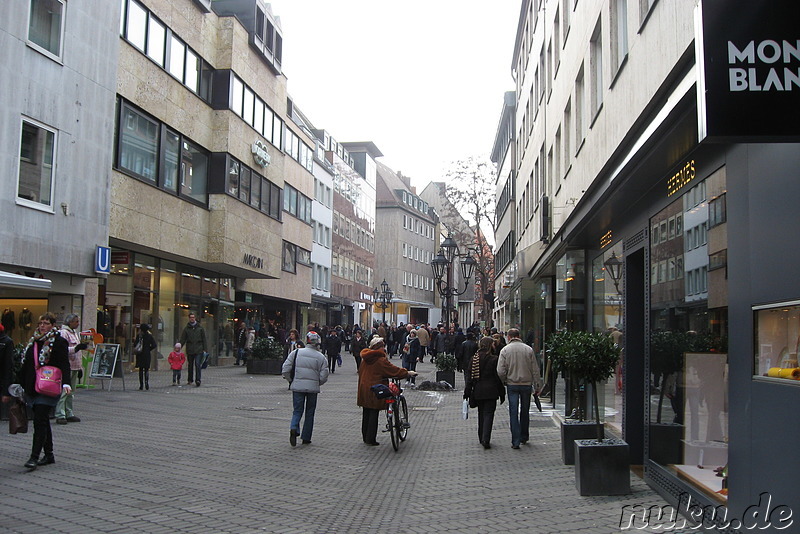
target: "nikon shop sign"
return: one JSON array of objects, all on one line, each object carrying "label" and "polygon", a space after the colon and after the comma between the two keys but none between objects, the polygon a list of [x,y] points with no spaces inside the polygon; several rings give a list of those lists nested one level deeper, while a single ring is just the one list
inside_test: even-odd
[{"label": "nikon shop sign", "polygon": [[799,3],[795,0],[700,0],[697,13],[696,52],[698,67],[698,111],[700,140],[704,138],[747,141],[800,141],[800,26],[797,15]]}]

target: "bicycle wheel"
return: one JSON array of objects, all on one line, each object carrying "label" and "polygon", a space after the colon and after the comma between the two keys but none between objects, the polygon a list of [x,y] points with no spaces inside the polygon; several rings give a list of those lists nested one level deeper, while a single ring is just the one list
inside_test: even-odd
[{"label": "bicycle wheel", "polygon": [[400,422],[400,432],[399,436],[401,441],[404,441],[406,439],[410,426],[408,417],[408,413],[407,404],[405,398],[401,396],[399,399],[399,404],[397,408],[397,413],[399,414]]},{"label": "bicycle wheel", "polygon": [[387,416],[388,428],[391,438],[392,445],[395,451],[397,451],[399,446],[399,430],[396,424],[397,417],[397,413],[394,408],[394,403],[388,405],[387,412]]}]

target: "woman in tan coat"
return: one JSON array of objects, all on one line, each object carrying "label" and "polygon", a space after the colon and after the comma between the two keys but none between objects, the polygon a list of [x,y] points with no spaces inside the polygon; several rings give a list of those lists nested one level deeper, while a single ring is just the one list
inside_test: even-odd
[{"label": "woman in tan coat", "polygon": [[359,375],[357,398],[357,405],[363,408],[362,423],[362,435],[364,443],[371,446],[380,445],[376,440],[379,415],[380,411],[386,409],[386,400],[376,398],[370,388],[374,385],[381,383],[388,385],[388,378],[407,378],[411,376],[416,376],[416,372],[397,367],[388,361],[383,338],[375,337],[370,342],[369,347],[361,352],[361,364],[358,371]]}]

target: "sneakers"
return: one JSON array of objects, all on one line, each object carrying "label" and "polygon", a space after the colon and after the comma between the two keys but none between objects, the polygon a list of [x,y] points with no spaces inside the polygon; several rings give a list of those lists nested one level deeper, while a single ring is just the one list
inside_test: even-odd
[{"label": "sneakers", "polygon": [[45,454],[37,463],[38,466],[42,466],[52,464],[56,463],[55,462],[54,455],[52,454]]},{"label": "sneakers", "polygon": [[297,444],[297,438],[298,434],[297,430],[291,428],[290,432],[290,436],[289,441],[292,447],[295,447]]},{"label": "sneakers", "polygon": [[302,444],[305,445],[311,444],[311,441],[309,440],[302,440]]},{"label": "sneakers", "polygon": [[71,416],[66,418],[66,421],[71,423],[76,422],[80,422],[81,420],[79,417],[75,416]]}]

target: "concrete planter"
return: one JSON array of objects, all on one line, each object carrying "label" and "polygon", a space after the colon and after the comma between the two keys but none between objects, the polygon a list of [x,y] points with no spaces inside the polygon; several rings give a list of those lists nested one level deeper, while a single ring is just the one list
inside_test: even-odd
[{"label": "concrete planter", "polygon": [[605,439],[599,442],[595,440],[574,440],[575,468],[576,487],[580,496],[620,495],[631,493],[630,486],[630,468],[629,445],[622,440],[612,439]]},{"label": "concrete planter", "polygon": [[248,359],[246,364],[247,374],[259,374],[280,375],[281,373],[283,362],[279,360],[262,360]]},{"label": "concrete planter", "polygon": [[436,382],[444,381],[448,383],[455,388],[455,371],[436,371]]},{"label": "concrete planter", "polygon": [[565,465],[575,465],[574,440],[581,440],[596,439],[598,434],[598,424],[593,421],[569,421],[561,422],[562,459]]}]

